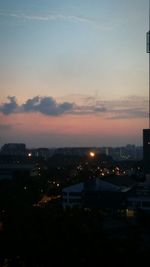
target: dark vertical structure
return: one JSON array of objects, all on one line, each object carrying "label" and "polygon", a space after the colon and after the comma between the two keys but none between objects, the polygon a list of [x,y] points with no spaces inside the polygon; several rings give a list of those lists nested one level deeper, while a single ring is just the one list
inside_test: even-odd
[{"label": "dark vertical structure", "polygon": [[149,127],[148,129],[144,129],[143,132],[143,157],[144,167],[144,171],[145,175],[150,174],[150,0],[149,3],[149,31],[147,32],[146,39],[146,48],[147,52],[149,55]]},{"label": "dark vertical structure", "polygon": [[150,129],[144,129],[143,132],[143,153],[144,169],[144,173],[146,174],[150,174]]}]

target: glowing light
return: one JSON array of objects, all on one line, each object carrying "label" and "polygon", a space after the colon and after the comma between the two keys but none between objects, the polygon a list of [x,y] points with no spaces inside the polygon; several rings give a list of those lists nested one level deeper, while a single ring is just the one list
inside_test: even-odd
[{"label": "glowing light", "polygon": [[126,209],[127,218],[128,217],[133,218],[135,214],[134,210],[130,210]]},{"label": "glowing light", "polygon": [[32,153],[28,153],[28,157],[31,157],[32,155]]},{"label": "glowing light", "polygon": [[92,152],[89,153],[90,157],[93,157],[91,158],[95,157],[95,152],[90,151]]}]

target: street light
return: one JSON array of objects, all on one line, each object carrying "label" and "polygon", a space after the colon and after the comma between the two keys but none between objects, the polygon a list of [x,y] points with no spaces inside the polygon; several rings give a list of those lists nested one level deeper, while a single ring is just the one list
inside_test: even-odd
[{"label": "street light", "polygon": [[89,154],[91,158],[94,158],[95,156],[95,152],[92,152],[92,150]]}]

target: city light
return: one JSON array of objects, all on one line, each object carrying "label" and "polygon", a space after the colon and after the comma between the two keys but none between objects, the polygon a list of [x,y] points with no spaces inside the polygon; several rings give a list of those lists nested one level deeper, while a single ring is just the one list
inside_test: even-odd
[{"label": "city light", "polygon": [[92,152],[89,153],[90,157],[94,158],[95,156],[95,152],[90,151]]},{"label": "city light", "polygon": [[32,155],[32,153],[28,153],[28,157],[31,157]]}]

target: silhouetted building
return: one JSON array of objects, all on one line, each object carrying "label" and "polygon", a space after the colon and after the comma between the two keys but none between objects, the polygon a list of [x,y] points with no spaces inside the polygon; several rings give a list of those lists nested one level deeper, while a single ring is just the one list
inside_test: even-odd
[{"label": "silhouetted building", "polygon": [[21,143],[6,143],[8,144],[4,144],[1,148],[0,154],[3,155],[10,155],[8,156],[12,155],[15,156],[13,155],[20,156],[25,156],[26,154],[26,145]]},{"label": "silhouetted building", "polygon": [[62,198],[62,203],[64,208],[68,207],[81,206],[83,205],[83,201],[82,197],[84,189],[84,183],[82,183],[84,182],[73,185],[67,187],[62,190],[63,197]]},{"label": "silhouetted building", "polygon": [[30,154],[31,153],[33,157],[41,157],[46,159],[53,154],[53,151],[47,148],[39,148],[35,149],[30,149],[28,150],[28,154]]},{"label": "silhouetted building", "polygon": [[150,53],[150,31],[148,31],[146,35],[146,52],[149,53]]},{"label": "silhouetted building", "polygon": [[132,216],[137,215],[135,214],[139,211],[142,211],[150,213],[150,179],[147,178],[145,182],[141,183],[138,183],[131,191],[127,199],[127,213],[132,214]]},{"label": "silhouetted building", "polygon": [[150,129],[144,129],[143,132],[143,155],[144,169],[144,173],[147,174],[145,175],[150,174]]},{"label": "silhouetted building", "polygon": [[34,176],[35,168],[34,164],[30,163],[20,163],[18,160],[18,163],[0,163],[0,180],[7,179],[11,179],[17,177],[23,177],[23,175],[30,176]]},{"label": "silhouetted building", "polygon": [[117,210],[121,208],[121,207],[125,208],[126,199],[129,191],[135,186],[136,182],[132,180],[125,176],[119,177],[119,179],[116,175],[115,177],[110,177],[103,179],[98,178],[94,179],[86,180],[88,181],[84,182],[73,185],[67,187],[62,190],[62,204],[64,208],[69,207],[71,208],[75,206],[81,207],[83,206],[86,208],[99,208],[103,209],[107,208],[111,210]]}]

